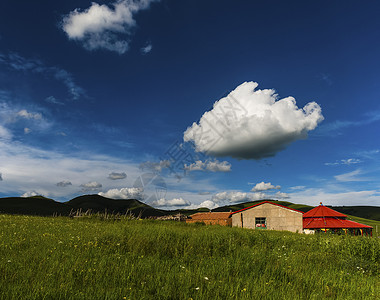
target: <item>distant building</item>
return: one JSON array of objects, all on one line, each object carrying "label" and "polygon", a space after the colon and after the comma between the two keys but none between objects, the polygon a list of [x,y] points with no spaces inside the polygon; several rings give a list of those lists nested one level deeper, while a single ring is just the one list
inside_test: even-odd
[{"label": "distant building", "polygon": [[303,212],[296,210],[267,201],[265,201],[256,205],[239,210],[232,213],[231,212],[232,226],[254,229],[285,230],[295,232],[303,232]]},{"label": "distant building", "polygon": [[347,216],[332,209],[322,205],[322,202],[321,205],[314,208],[307,212],[303,216],[303,225],[305,233],[326,232],[338,233],[342,234],[363,235],[372,235],[372,227],[367,225],[361,224],[353,221],[347,220]]},{"label": "distant building", "polygon": [[204,213],[196,213],[192,215],[191,214],[187,220],[186,218],[186,223],[195,223],[199,222],[204,223],[207,225],[214,225],[231,226],[231,218],[229,218],[229,217],[231,213],[229,212],[208,212]]}]

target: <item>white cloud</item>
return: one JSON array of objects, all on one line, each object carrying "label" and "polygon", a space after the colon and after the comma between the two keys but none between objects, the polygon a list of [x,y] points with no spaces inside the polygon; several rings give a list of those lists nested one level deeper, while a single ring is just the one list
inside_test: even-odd
[{"label": "white cloud", "polygon": [[28,191],[30,192],[26,192],[20,196],[26,198],[28,197],[31,197],[40,195],[42,194],[35,191]]},{"label": "white cloud", "polygon": [[320,106],[314,102],[308,103],[303,109],[299,109],[294,98],[289,97],[278,100],[274,90],[255,90],[258,84],[254,82],[245,82],[239,86],[227,96],[214,103],[212,111],[205,112],[198,123],[193,123],[184,133],[184,142],[194,141],[197,152],[205,152],[210,155],[217,156],[229,156],[240,159],[260,159],[273,156],[294,141],[306,138],[308,131],[315,129],[323,119]]},{"label": "white cloud", "polygon": [[260,192],[252,193],[248,193],[237,191],[223,191],[225,192],[221,192],[214,195],[213,196],[211,200],[216,203],[231,203],[246,202],[259,200],[268,199],[268,195],[264,193]]},{"label": "white cloud", "polygon": [[63,105],[65,104],[53,96],[48,96],[50,97],[45,98],[45,101],[49,103],[61,105]]},{"label": "white cloud", "polygon": [[109,174],[108,179],[113,180],[119,180],[127,178],[127,174],[124,172],[119,173],[115,172],[113,172]]},{"label": "white cloud", "polygon": [[289,190],[303,190],[307,187],[305,186],[294,186],[289,188],[291,189]]},{"label": "white cloud", "polygon": [[69,181],[66,180],[59,182],[56,184],[58,187],[66,187],[71,185],[73,184]]},{"label": "white cloud", "polygon": [[265,191],[275,189],[279,189],[282,187],[278,185],[276,186],[272,185],[269,181],[268,183],[260,182],[262,183],[258,183],[250,190],[253,192],[261,191]]},{"label": "white cloud", "polygon": [[127,0],[120,0],[113,3],[111,8],[105,4],[101,5],[94,2],[90,7],[83,11],[76,9],[63,18],[62,25],[62,29],[70,39],[81,41],[84,47],[89,50],[104,49],[116,52],[122,54],[128,50],[129,46],[129,40],[132,32],[131,31],[136,25],[134,15],[141,10],[149,8],[150,4],[156,0],[137,0],[133,1]]},{"label": "white cloud", "polygon": [[82,187],[82,191],[85,192],[94,192],[98,191],[102,188],[102,184],[95,181],[93,181],[85,184],[81,184],[80,187]]},{"label": "white cloud", "polygon": [[343,206],[349,206],[353,205],[355,206],[359,205],[378,206],[380,205],[380,192],[375,190],[350,191],[344,192],[335,192],[322,189],[315,188],[311,188],[304,191],[297,192],[289,194],[292,202],[301,204],[305,204],[313,206],[317,206],[321,201],[324,205]]},{"label": "white cloud", "polygon": [[370,179],[366,178],[360,177],[357,176],[362,174],[362,170],[358,169],[357,170],[350,172],[334,176],[334,177],[337,181],[344,182],[348,182],[363,181],[367,181]]},{"label": "white cloud", "polygon": [[98,194],[104,197],[110,198],[113,199],[130,199],[143,200],[144,198],[143,192],[144,192],[142,188],[131,187],[131,188],[111,189],[106,192],[99,192]]},{"label": "white cloud", "polygon": [[210,200],[207,200],[203,202],[198,205],[197,204],[198,208],[200,208],[205,207],[211,210],[212,209],[214,209],[220,206],[216,203]]},{"label": "white cloud", "polygon": [[[35,59],[28,59],[21,56],[16,53],[11,53],[7,55],[0,55],[4,58],[0,60],[0,63],[3,64],[14,70],[24,72],[28,72],[36,74],[41,74],[50,76],[63,84],[66,88],[72,99],[75,100],[79,99],[81,96],[85,96],[85,90],[78,86],[75,82],[71,74],[65,70],[58,67],[52,66],[46,66],[41,60]],[[52,102],[54,97],[50,96],[45,100]]]},{"label": "white cloud", "polygon": [[281,199],[288,199],[290,198],[289,194],[282,192],[279,191],[273,195],[272,198]]},{"label": "white cloud", "polygon": [[149,53],[149,51],[150,53],[153,47],[151,43],[148,44],[144,47],[141,48],[141,53],[144,55]]},{"label": "white cloud", "polygon": [[181,198],[176,198],[169,200],[162,198],[161,199],[154,201],[150,204],[153,206],[159,207],[163,207],[182,206],[188,206],[192,204],[188,201]]},{"label": "white cloud", "polygon": [[24,130],[24,134],[29,134],[32,130],[29,128],[25,127]]},{"label": "white cloud", "polygon": [[147,170],[151,171],[154,173],[161,173],[163,169],[168,168],[169,168],[171,164],[169,160],[163,160],[159,162],[152,162],[148,161],[141,163],[139,167],[142,171]]},{"label": "white cloud", "polygon": [[7,129],[1,125],[0,126],[0,139],[7,140],[8,140],[12,138],[12,134],[10,133],[8,129]]},{"label": "white cloud", "polygon": [[188,165],[184,164],[184,170],[191,172],[192,171],[201,171],[222,172],[230,172],[231,170],[231,165],[229,162],[225,161],[221,162],[217,160],[211,160],[213,161],[208,160],[204,162],[200,160],[195,161],[197,162]]},{"label": "white cloud", "polygon": [[363,162],[359,159],[351,158],[347,159],[343,159],[339,161],[337,161],[333,163],[326,163],[324,164],[330,166],[337,165],[346,165],[357,164]]},{"label": "white cloud", "polygon": [[40,113],[33,113],[26,111],[28,110],[22,109],[24,110],[20,110],[17,114],[17,116],[27,119],[41,120],[42,118],[42,114]]}]

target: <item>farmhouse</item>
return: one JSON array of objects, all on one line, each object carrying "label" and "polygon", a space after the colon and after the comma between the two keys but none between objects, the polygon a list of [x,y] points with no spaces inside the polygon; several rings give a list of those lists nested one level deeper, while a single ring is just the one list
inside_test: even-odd
[{"label": "farmhouse", "polygon": [[258,229],[285,230],[295,232],[303,232],[303,212],[296,210],[277,204],[268,201],[264,201],[256,205],[233,212],[230,217],[232,220],[232,226],[242,227],[243,228]]},{"label": "farmhouse", "polygon": [[206,224],[207,225],[214,225],[231,226],[231,218],[229,218],[229,217],[231,213],[229,212],[208,212],[206,213],[196,213],[192,215],[187,219],[186,218],[186,223],[191,223],[202,222]]},{"label": "farmhouse", "polygon": [[322,205],[322,202],[320,205],[314,208],[307,212],[303,216],[303,227],[305,233],[324,232],[340,233],[356,235],[372,235],[372,227],[367,225],[361,224],[353,221],[347,220],[347,216],[332,209]]}]

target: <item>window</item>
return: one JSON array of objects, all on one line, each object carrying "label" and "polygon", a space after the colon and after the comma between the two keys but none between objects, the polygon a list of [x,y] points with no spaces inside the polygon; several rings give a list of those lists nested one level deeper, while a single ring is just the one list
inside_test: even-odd
[{"label": "window", "polygon": [[255,227],[259,229],[266,229],[266,218],[264,217],[256,217],[255,220]]}]

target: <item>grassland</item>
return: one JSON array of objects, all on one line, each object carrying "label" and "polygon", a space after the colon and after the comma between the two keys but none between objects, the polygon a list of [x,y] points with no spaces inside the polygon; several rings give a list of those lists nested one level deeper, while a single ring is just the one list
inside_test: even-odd
[{"label": "grassland", "polygon": [[15,216],[0,215],[0,299],[261,299],[378,299],[380,279],[380,238],[335,236],[327,234],[311,236],[282,232],[254,231],[245,229],[177,223],[168,221],[136,220],[102,220],[98,218],[83,218]]}]

